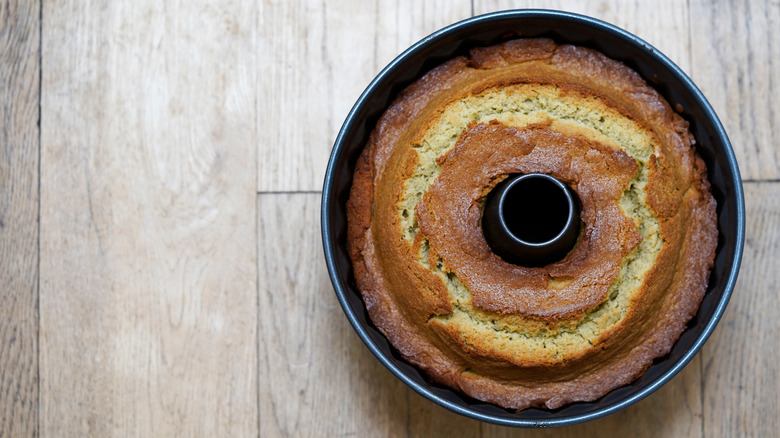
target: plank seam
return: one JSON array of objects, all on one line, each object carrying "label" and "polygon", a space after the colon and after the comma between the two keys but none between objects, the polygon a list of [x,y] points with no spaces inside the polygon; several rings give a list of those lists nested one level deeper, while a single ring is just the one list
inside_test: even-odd
[{"label": "plank seam", "polygon": [[40,341],[41,323],[40,300],[41,271],[40,267],[41,253],[41,201],[42,135],[42,98],[43,58],[42,54],[43,36],[42,32],[43,22],[43,0],[39,0],[39,48],[38,59],[39,63],[38,92],[38,161],[37,178],[38,182],[37,193],[38,198],[37,213],[37,247],[36,270],[36,295],[35,299],[36,319],[36,331],[35,335],[36,343],[36,352],[35,375],[36,379],[35,390],[35,401],[36,405],[35,410],[36,415],[35,436],[40,436],[41,432],[41,421],[40,408],[41,404],[40,395],[41,391],[40,354],[41,346]]}]

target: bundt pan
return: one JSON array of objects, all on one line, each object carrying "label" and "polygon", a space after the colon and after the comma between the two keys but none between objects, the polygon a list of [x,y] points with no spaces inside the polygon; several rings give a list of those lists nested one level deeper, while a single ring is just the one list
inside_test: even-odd
[{"label": "bundt pan", "polygon": [[[397,377],[421,395],[457,413],[479,420],[507,426],[542,427],[570,425],[602,417],[627,407],[646,397],[677,374],[695,355],[712,332],[724,311],[736,282],[743,248],[745,218],[743,192],[737,163],[728,138],[717,116],[698,88],[674,63],[643,40],[617,27],[589,17],[565,12],[541,10],[513,10],[478,16],[449,26],[421,40],[392,61],[370,84],[354,105],[337,136],[327,168],[322,195],[322,232],[325,257],[334,289],[348,319],[360,337],[377,359]],[[625,64],[640,74],[690,123],[690,129],[697,141],[698,152],[705,161],[717,206],[719,240],[706,294],[698,311],[668,355],[655,360],[640,378],[593,401],[573,403],[554,410],[530,408],[519,412],[476,400],[433,382],[402,358],[370,320],[360,293],[355,284],[347,248],[346,206],[356,161],[379,117],[401,91],[432,68],[456,56],[467,54],[471,48],[496,44],[519,35],[526,37],[547,37],[558,43],[579,45],[595,49]]]}]

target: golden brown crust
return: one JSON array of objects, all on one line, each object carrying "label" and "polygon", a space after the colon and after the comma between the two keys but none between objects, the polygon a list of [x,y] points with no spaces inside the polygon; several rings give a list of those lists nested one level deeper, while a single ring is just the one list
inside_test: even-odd
[{"label": "golden brown crust", "polygon": [[[417,214],[420,228],[451,269],[459,273],[470,292],[475,305],[483,309],[504,314],[518,313],[545,318],[564,317],[583,312],[604,301],[610,286],[617,276],[623,258],[631,252],[641,239],[632,220],[622,214],[617,204],[624,188],[636,172],[636,162],[623,152],[582,138],[565,136],[540,125],[532,125],[520,130],[493,121],[488,125],[475,124],[461,135],[456,147],[440,159],[443,171],[417,206]],[[481,213],[477,203],[485,194],[485,188],[493,188],[497,175],[535,172],[547,173],[572,186],[579,195],[588,227],[574,250],[562,260],[542,268],[529,268],[506,263],[491,251],[482,234],[479,224]],[[561,289],[549,290],[548,285],[550,278],[569,278],[574,279]]]},{"label": "golden brown crust", "polygon": [[[517,409],[533,406],[559,407],[570,402],[592,400],[639,377],[654,359],[667,353],[697,309],[705,290],[717,240],[715,208],[702,160],[696,156],[686,122],[631,69],[590,49],[558,45],[546,39],[522,39],[472,51],[469,57],[458,57],[436,68],[406,89],[382,116],[357,164],[347,209],[349,250],[357,282],[372,320],[407,360],[425,370],[433,379],[482,400]],[[508,173],[548,172],[572,186],[582,199],[585,229],[575,249],[565,259],[539,269],[509,265],[491,252],[480,232],[481,199]],[[536,87],[540,96],[580,102],[590,110],[606,111],[621,129],[640,132],[637,142],[650,145],[651,153],[624,150],[632,141],[576,126],[542,111],[500,119],[469,120],[443,155],[423,156],[443,120],[459,114],[446,109],[472,98],[487,99],[498,93],[533,94]],[[422,175],[430,179],[420,194],[408,192]],[[639,281],[616,299],[616,283],[627,283]],[[632,217],[624,211],[629,201],[645,210]],[[649,247],[653,251],[646,269],[638,261]]]}]

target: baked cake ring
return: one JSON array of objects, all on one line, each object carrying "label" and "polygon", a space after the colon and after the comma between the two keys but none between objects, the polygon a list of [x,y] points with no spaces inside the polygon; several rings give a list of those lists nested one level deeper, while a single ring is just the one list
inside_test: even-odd
[{"label": "baked cake ring", "polygon": [[[517,39],[495,46],[472,50],[469,57],[457,57],[436,68],[403,91],[381,117],[356,167],[348,206],[348,245],[357,283],[372,320],[401,354],[435,380],[481,400],[516,410],[534,406],[553,409],[574,401],[591,401],[639,377],[654,359],[667,354],[697,310],[705,291],[717,243],[715,207],[702,159],[697,155],[687,123],[636,72],[594,50],[541,39]],[[510,264],[492,252],[482,233],[481,214],[487,194],[502,180],[516,173],[544,173],[558,178],[576,192],[582,203],[582,230],[575,247],[561,260],[539,268]]]}]

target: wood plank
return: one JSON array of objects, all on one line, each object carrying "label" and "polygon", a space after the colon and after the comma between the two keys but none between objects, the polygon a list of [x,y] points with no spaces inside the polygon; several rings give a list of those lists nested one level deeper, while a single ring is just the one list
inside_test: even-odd
[{"label": "wood plank", "polygon": [[316,3],[312,2],[276,0],[262,3],[258,27],[260,31],[260,58],[263,65],[272,67],[263,69],[259,79],[259,93],[257,119],[259,128],[258,175],[258,192],[320,190],[328,158],[337,133],[347,114],[363,90],[387,63],[413,43],[441,27],[469,16],[471,11],[470,0],[451,1],[443,0],[421,2],[409,0],[374,2],[358,2],[345,0]]},{"label": "wood plank", "polygon": [[357,436],[362,437],[435,436],[440,432],[447,432],[451,436],[476,436],[479,432],[479,423],[449,412],[420,397],[388,372],[371,354],[351,328],[334,294],[322,256],[319,217],[320,196],[316,194],[261,194],[258,201],[259,271],[259,361],[260,435],[264,437],[289,436]]},{"label": "wood plank", "polygon": [[747,217],[746,242],[738,283],[723,318],[703,350],[704,410],[705,436],[710,437],[755,437],[776,436],[780,426],[780,398],[780,351],[777,347],[780,336],[780,298],[777,286],[780,282],[777,259],[780,249],[780,183],[750,183],[745,185]]},{"label": "wood plank", "polygon": [[43,5],[42,78],[40,312],[40,434],[46,436],[252,436],[257,433],[255,188],[256,182],[255,86],[257,79],[255,24],[257,10],[252,2],[158,1],[147,0],[131,2],[47,2]]},{"label": "wood plank", "polygon": [[639,0],[605,0],[601,1],[559,0],[474,0],[475,15],[506,9],[538,8],[562,10],[582,14],[603,20],[626,30],[645,40],[666,55],[686,72],[690,71],[690,57],[689,12],[687,3],[674,0],[665,0],[650,2]]},{"label": "wood plank", "polygon": [[780,124],[780,30],[780,3],[776,0],[754,0],[722,1],[692,0],[691,5],[692,65],[692,77],[713,106],[725,127],[735,150],[743,178],[751,180],[780,179],[780,135],[777,128]]},{"label": "wood plank", "polygon": [[10,1],[0,5],[0,52],[2,59],[0,70],[0,436],[31,437],[37,435],[38,389],[38,346],[37,342],[38,322],[38,191],[40,71],[40,24],[39,3]]}]

